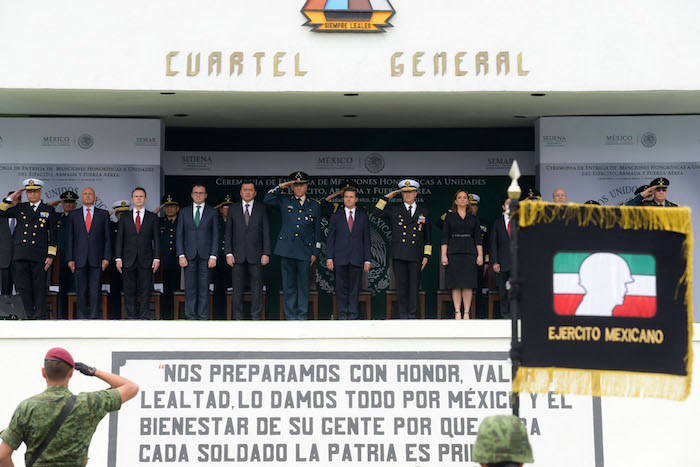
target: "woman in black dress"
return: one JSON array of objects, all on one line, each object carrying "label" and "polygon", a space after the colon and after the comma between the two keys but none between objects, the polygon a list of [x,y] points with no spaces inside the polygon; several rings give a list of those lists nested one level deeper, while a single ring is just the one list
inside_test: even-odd
[{"label": "woman in black dress", "polygon": [[472,299],[473,289],[478,285],[477,267],[483,265],[483,250],[481,236],[480,222],[476,215],[471,214],[469,196],[466,190],[458,190],[454,197],[452,209],[445,217],[441,247],[441,261],[445,269],[445,286],[452,290],[452,296],[455,312],[455,319],[462,319],[461,307],[464,303],[464,319],[469,319],[469,312]]}]

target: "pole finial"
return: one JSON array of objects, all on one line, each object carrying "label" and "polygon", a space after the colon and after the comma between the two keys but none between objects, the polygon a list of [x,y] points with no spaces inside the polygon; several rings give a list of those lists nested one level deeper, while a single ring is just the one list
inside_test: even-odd
[{"label": "pole finial", "polygon": [[511,183],[509,187],[507,192],[510,199],[519,199],[521,195],[522,191],[518,183],[518,179],[520,178],[521,174],[517,161],[518,160],[513,160],[513,163],[510,169],[508,174],[511,179]]}]

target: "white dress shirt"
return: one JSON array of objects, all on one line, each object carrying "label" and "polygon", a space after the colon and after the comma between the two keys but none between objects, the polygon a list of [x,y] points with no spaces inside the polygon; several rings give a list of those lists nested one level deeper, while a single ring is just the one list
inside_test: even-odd
[{"label": "white dress shirt", "polygon": [[252,215],[252,211],[255,199],[254,201],[254,199],[248,202],[241,200],[241,204],[242,210],[243,215],[245,215],[246,207],[248,204],[249,214]]},{"label": "white dress shirt", "polygon": [[193,203],[192,211],[193,219],[195,218],[197,210],[196,207],[199,206],[200,206],[200,220],[201,220],[205,206],[205,204],[204,203],[200,204],[197,204]]},{"label": "white dress shirt", "polygon": [[85,221],[87,217],[87,214],[88,208],[91,212],[91,219],[94,219],[95,213],[95,206],[94,205],[90,206],[83,206],[83,216]]},{"label": "white dress shirt", "polygon": [[410,211],[412,216],[415,215],[417,207],[417,203],[412,203],[414,204],[410,205],[404,202],[404,205],[407,211],[408,209],[409,211],[409,207],[412,207],[411,211]]}]

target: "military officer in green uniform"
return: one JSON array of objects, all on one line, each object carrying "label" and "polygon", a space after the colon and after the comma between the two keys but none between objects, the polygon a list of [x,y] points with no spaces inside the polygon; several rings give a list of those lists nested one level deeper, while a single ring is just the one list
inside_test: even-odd
[{"label": "military officer in green uniform", "polygon": [[[306,320],[308,313],[309,286],[310,268],[317,259],[320,253],[321,219],[321,207],[319,202],[306,196],[309,178],[305,172],[296,172],[290,175],[290,181],[280,184],[269,191],[264,198],[264,203],[280,210],[282,218],[282,227],[279,233],[274,253],[282,258],[282,278],[284,298],[284,311],[288,320]],[[283,188],[291,187],[292,194],[282,194]]]},{"label": "military officer in green uniform", "polygon": [[[115,262],[111,261],[108,267],[110,288],[109,299],[110,318],[114,319],[121,316],[121,294],[123,287],[123,283],[122,276],[116,268]],[[109,213],[114,215],[116,222],[111,222],[112,243],[113,247],[115,244],[119,218],[125,213],[129,213],[131,206],[129,200],[120,200],[112,204],[112,211]]]},{"label": "military officer in green uniform", "polygon": [[221,244],[218,253],[217,262],[213,272],[214,294],[213,301],[214,305],[213,314],[215,319],[224,319],[226,314],[226,296],[228,288],[231,286],[233,273],[232,268],[227,264],[225,250],[225,244],[226,222],[230,205],[234,203],[229,194],[225,194],[221,199],[219,204],[215,207],[219,212],[219,217],[218,222]]},{"label": "military officer in green uniform", "polygon": [[[68,313],[67,308],[67,292],[75,292],[74,278],[73,274],[68,267],[65,251],[68,240],[68,230],[66,221],[70,212],[76,208],[78,197],[77,193],[70,191],[65,191],[60,196],[60,202],[63,208],[63,212],[57,215],[57,244],[59,260],[59,291],[58,314],[61,318],[67,318]],[[48,204],[54,206],[56,202]]]},{"label": "military officer in green uniform", "polygon": [[[75,467],[87,465],[89,446],[97,425],[107,413],[120,409],[123,403],[133,398],[138,392],[138,386],[122,376],[103,371],[79,362],[75,362],[69,352],[61,348],[53,348],[48,351],[45,357],[42,374],[46,381],[47,387],[44,392],[22,401],[16,409],[8,426],[0,435],[0,466],[13,466],[11,455],[22,443],[26,443],[25,463],[34,467],[65,466]],[[68,384],[76,369],[87,376],[94,376],[110,385],[109,389],[93,392],[85,392],[74,396],[68,388]]]},{"label": "military officer in green uniform", "polygon": [[[660,177],[653,180],[647,189],[641,192],[626,204],[632,206],[670,207],[678,207],[678,204],[671,202],[666,199],[668,187],[670,186],[670,181],[666,178]],[[646,198],[651,197],[650,201],[646,201],[647,204],[644,204]]]},{"label": "military officer in green uniform", "polygon": [[[378,201],[373,211],[374,215],[384,218],[390,224],[392,233],[391,248],[391,255],[396,281],[399,310],[399,314],[402,319],[415,319],[417,315],[420,284],[420,273],[426,265],[432,253],[431,234],[431,225],[429,219],[429,213],[427,208],[417,204],[416,199],[420,185],[417,181],[408,179],[399,182],[399,189],[391,192]],[[404,202],[388,204],[390,200],[400,192]]]},{"label": "military officer in green uniform", "polygon": [[179,289],[181,275],[181,271],[175,251],[175,234],[178,214],[180,207],[179,202],[170,195],[164,195],[161,200],[161,206],[153,212],[157,214],[162,210],[165,214],[160,220],[160,241],[163,288],[163,299],[161,303],[162,319],[173,319],[173,292]]},{"label": "military officer in green uniform", "polygon": [[641,196],[641,193],[645,192],[651,187],[645,184],[640,186],[636,189],[634,193],[635,197],[628,201],[625,205],[632,206],[649,206],[653,198],[653,193],[649,193],[648,196]]},{"label": "military officer in green uniform", "polygon": [[[18,221],[13,238],[14,242],[13,260],[16,286],[21,298],[27,319],[41,319],[46,317],[46,273],[52,265],[57,252],[57,220],[55,208],[42,202],[41,198],[43,182],[34,178],[30,178],[23,181],[24,187],[17,190],[0,203],[0,217],[5,219],[13,217]],[[20,203],[11,207],[13,200],[18,199],[25,190],[28,201]]]}]

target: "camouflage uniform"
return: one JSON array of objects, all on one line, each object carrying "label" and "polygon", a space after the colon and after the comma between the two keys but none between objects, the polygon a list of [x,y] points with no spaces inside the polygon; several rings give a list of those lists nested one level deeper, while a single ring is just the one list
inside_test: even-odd
[{"label": "camouflage uniform", "polygon": [[473,462],[484,464],[496,464],[504,462],[512,462],[517,464],[534,462],[532,451],[528,438],[526,428],[518,418],[512,415],[499,415],[487,417],[483,420],[479,427],[472,458]]},{"label": "camouflage uniform", "polygon": [[[89,444],[98,424],[107,413],[118,410],[121,406],[121,396],[117,389],[112,388],[106,390],[79,394],[74,407],[55,436],[33,466],[37,467],[60,466],[64,467],[83,466],[87,465]],[[11,419],[9,427],[0,434],[1,438],[15,451],[24,442],[27,446],[24,462],[29,462],[34,453],[53,426],[62,409],[72,394],[66,385],[49,386],[44,392],[21,402]]]}]

